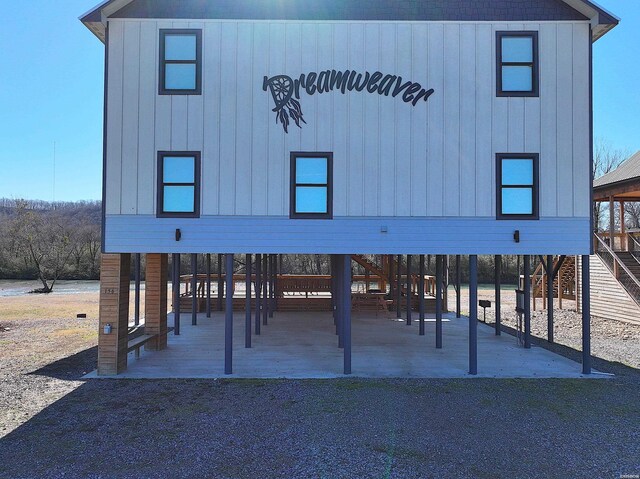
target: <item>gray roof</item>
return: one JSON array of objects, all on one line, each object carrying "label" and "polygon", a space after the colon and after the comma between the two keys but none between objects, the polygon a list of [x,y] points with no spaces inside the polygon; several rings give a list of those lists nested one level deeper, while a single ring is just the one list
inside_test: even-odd
[{"label": "gray roof", "polygon": [[619,167],[594,180],[593,184],[594,188],[602,187],[636,178],[640,179],[640,150],[622,163]]},{"label": "gray roof", "polygon": [[[194,16],[193,12],[212,10],[218,13],[213,18],[246,18],[242,13],[242,5],[248,6],[251,12],[250,17],[279,19],[277,10],[284,10],[286,14],[297,19],[306,18],[298,12],[299,8],[307,9],[307,4],[317,9],[310,18],[319,19],[318,12],[323,13],[331,19],[363,19],[362,15],[375,17],[374,2],[363,0],[300,0],[287,2],[286,8],[276,8],[280,3],[268,0],[104,0],[99,5],[79,18],[101,41],[105,42],[105,33],[106,19],[114,16],[119,12],[125,17],[136,12],[136,8],[147,12],[151,18],[174,18],[176,10],[188,12],[189,18],[210,18],[210,16]],[[592,40],[595,41],[618,24],[619,19],[591,0],[503,0],[480,1],[474,0],[417,0],[410,1],[398,0],[387,0],[386,3],[394,5],[395,15],[393,19],[402,20],[403,9],[410,19],[417,19],[416,11],[430,11],[439,12],[440,17],[432,19],[446,20],[446,10],[454,10],[454,19],[463,20],[478,9],[490,10],[499,13],[515,11],[517,20],[547,20],[544,14],[551,15],[551,19],[561,19],[556,12],[560,5],[571,8],[575,12],[591,20],[592,32]],[[224,10],[225,5],[231,9],[228,17],[220,14],[219,10]],[[538,12],[533,18],[527,18],[526,13],[534,10]],[[168,16],[156,16],[158,11],[165,12]],[[500,20],[497,13],[490,20]],[[259,12],[265,9],[267,13],[263,15]],[[150,11],[154,9],[154,16],[150,16]],[[186,7],[193,5],[192,12]],[[349,15],[349,9],[356,12]]]}]

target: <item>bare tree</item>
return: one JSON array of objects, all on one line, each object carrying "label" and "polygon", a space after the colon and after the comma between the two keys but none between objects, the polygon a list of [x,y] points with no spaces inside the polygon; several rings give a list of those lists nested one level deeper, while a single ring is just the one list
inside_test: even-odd
[{"label": "bare tree", "polygon": [[75,225],[67,218],[54,211],[46,214],[30,208],[28,202],[18,200],[16,204],[16,213],[13,219],[10,233],[12,240],[12,250],[35,268],[37,275],[43,287],[35,292],[50,293],[56,282],[64,272],[68,262],[76,247],[77,237],[75,233]]},{"label": "bare tree", "polygon": [[[594,179],[597,179],[615,169],[626,159],[630,156],[630,152],[627,150],[615,148],[607,141],[601,138],[597,138],[594,147],[594,154],[593,169]],[[594,226],[598,232],[606,228],[604,223],[608,221],[608,213],[601,202],[595,202],[593,206]]]}]

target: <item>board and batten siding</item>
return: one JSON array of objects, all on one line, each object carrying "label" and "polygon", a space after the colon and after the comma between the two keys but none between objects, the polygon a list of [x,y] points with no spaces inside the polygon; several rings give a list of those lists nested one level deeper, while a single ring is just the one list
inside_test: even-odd
[{"label": "board and batten siding", "polygon": [[[118,217],[130,223],[136,218],[155,219],[157,151],[202,151],[201,217],[289,218],[289,151],[332,151],[334,155],[334,218],[477,218],[495,226],[495,153],[540,153],[540,218],[588,221],[590,213],[589,154],[589,62],[590,32],[588,22],[489,23],[485,22],[343,22],[192,20],[109,20],[109,48],[106,191],[107,249],[113,252],[119,242],[109,228]],[[415,107],[400,99],[362,92],[307,94],[301,90],[301,104],[306,122],[300,130],[292,122],[287,135],[276,121],[271,94],[262,90],[263,77],[284,74],[296,79],[300,74],[335,69],[398,75],[436,91],[427,102],[420,101]],[[158,96],[158,31],[163,28],[198,28],[203,30],[202,96]],[[495,92],[496,32],[506,30],[539,30],[540,98],[497,98]],[[580,248],[589,244],[588,231],[579,240]]]}]

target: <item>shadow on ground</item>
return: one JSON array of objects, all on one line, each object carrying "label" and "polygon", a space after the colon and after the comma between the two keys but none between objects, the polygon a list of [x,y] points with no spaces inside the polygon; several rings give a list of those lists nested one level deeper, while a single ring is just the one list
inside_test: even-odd
[{"label": "shadow on ground", "polygon": [[[611,477],[640,473],[638,446],[640,439],[640,371],[594,357],[594,368],[617,375],[609,380],[567,379],[333,380],[89,380],[0,440],[0,478],[74,478],[78,477],[141,478],[193,477],[198,478],[314,478],[533,477]],[[92,348],[39,369],[33,375],[77,380],[95,360],[96,350]],[[579,361],[580,353],[560,345],[548,345],[543,339],[534,342]]]},{"label": "shadow on ground", "polygon": [[64,380],[78,380],[95,369],[97,362],[98,347],[97,346],[79,352],[70,356],[61,359],[44,366],[39,369],[28,374],[30,375],[42,376]]}]

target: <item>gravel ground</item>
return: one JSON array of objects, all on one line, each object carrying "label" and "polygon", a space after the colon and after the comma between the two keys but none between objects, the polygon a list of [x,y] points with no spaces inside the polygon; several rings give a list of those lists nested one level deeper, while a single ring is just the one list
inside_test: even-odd
[{"label": "gravel ground", "polygon": [[[591,325],[591,351],[594,356],[610,361],[622,363],[640,370],[640,324],[636,325],[592,316]],[[563,300],[563,309],[554,309],[554,340],[557,344],[566,346],[581,351],[582,347],[582,321],[581,314],[576,313],[575,301]],[[511,290],[501,292],[501,323],[511,329],[517,328],[517,316],[515,312],[515,293]],[[531,325],[532,335],[547,339],[547,310],[540,310],[542,301],[538,299],[537,304],[539,309],[532,312]],[[494,290],[479,290],[478,299],[486,299],[491,301],[491,307],[486,310],[486,323],[494,324],[495,316]],[[468,308],[468,289],[462,288],[461,307],[463,314],[467,314]],[[449,300],[449,309],[455,312],[455,293],[450,289]],[[479,308],[479,318],[483,319],[483,309]],[[557,298],[554,303],[557,307]]]},{"label": "gravel ground", "polygon": [[[460,478],[616,478],[640,473],[640,373],[637,366],[638,328],[593,321],[594,356],[594,369],[615,374],[610,380],[511,380],[489,379],[451,380],[328,380],[324,381],[188,380],[141,381],[125,380],[81,380],[82,375],[96,366],[96,319],[72,320],[56,311],[48,319],[13,318],[4,312],[18,306],[1,299],[0,304],[0,442],[0,478],[393,478],[455,477]],[[579,361],[580,321],[574,311],[557,312],[555,346],[534,337],[534,342]],[[533,333],[547,332],[544,312],[533,315]],[[509,301],[504,297],[505,324]],[[630,339],[611,338],[619,333]],[[76,304],[63,306],[76,311]]]}]

